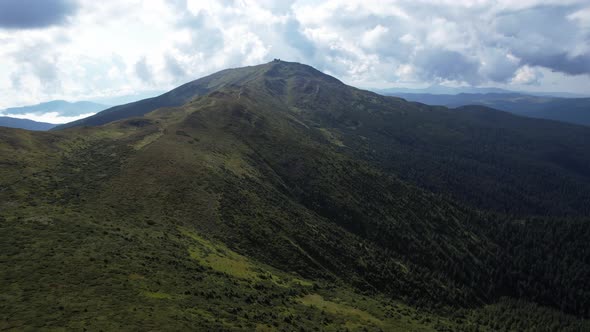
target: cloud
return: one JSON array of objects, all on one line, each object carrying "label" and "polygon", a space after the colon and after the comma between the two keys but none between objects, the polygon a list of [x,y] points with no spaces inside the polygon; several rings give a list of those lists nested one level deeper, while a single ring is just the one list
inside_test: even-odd
[{"label": "cloud", "polygon": [[[365,87],[420,86],[434,84],[499,86],[543,90],[568,90],[590,94],[590,8],[586,0],[528,0],[522,1],[498,0],[459,1],[451,0],[327,0],[320,2],[309,0],[280,1],[276,0],[205,1],[193,0],[64,1],[46,0],[0,1],[0,6],[35,3],[50,20],[20,18],[10,29],[0,29],[0,108],[57,99],[78,100],[117,96],[151,90],[167,90],[179,84],[225,68],[259,64],[277,58],[307,63],[348,83]],[[7,23],[0,18],[0,27],[6,28]]]},{"label": "cloud", "polygon": [[478,59],[473,59],[459,52],[442,49],[424,50],[418,54],[415,60],[414,65],[420,68],[421,77],[425,80],[431,82],[452,81],[465,82],[477,85],[482,79],[478,73],[479,65]]},{"label": "cloud", "polygon": [[180,80],[186,77],[186,73],[179,62],[178,61],[174,56],[168,54],[168,55],[165,56],[165,64],[167,72],[175,79],[173,80]]},{"label": "cloud", "polygon": [[561,53],[534,55],[530,55],[522,59],[527,65],[540,66],[564,73],[573,75],[590,74],[590,53],[579,55],[571,55],[565,52]]},{"label": "cloud", "polygon": [[63,116],[56,112],[51,112],[40,114],[36,113],[14,114],[4,114],[0,111],[0,116],[7,116],[15,118],[24,119],[28,119],[39,122],[43,122],[55,124],[61,124],[70,122],[74,121],[94,115],[95,113],[90,113],[82,114],[75,116]]},{"label": "cloud", "polygon": [[577,11],[567,16],[567,18],[571,20],[576,22],[579,26],[586,29],[590,28],[590,6],[585,8],[584,8]]},{"label": "cloud", "polygon": [[384,43],[383,39],[389,31],[389,28],[383,26],[379,24],[373,28],[365,32],[362,36],[361,45],[369,49],[376,49],[380,45]]},{"label": "cloud", "polygon": [[571,5],[560,6],[554,5],[542,5],[501,15],[494,20],[495,29],[497,36],[488,42],[492,45],[496,44],[509,50],[513,54],[520,59],[523,65],[544,67],[556,71],[572,75],[590,74],[590,67],[589,28],[583,18],[586,10],[578,10],[578,7]]},{"label": "cloud", "polygon": [[28,29],[41,28],[64,23],[68,17],[76,11],[77,7],[76,3],[70,0],[2,0],[0,3],[0,28],[15,29]]},{"label": "cloud", "polygon": [[302,31],[302,27],[300,23],[295,19],[291,17],[283,26],[282,37],[285,39],[286,43],[294,49],[299,51],[304,56],[307,58],[312,58],[315,53],[316,49],[314,43],[305,36]]},{"label": "cloud", "polygon": [[27,73],[36,78],[43,89],[50,91],[58,91],[61,87],[61,83],[58,68],[56,64],[58,58],[58,54],[51,43],[45,41],[41,41],[22,45],[20,49],[11,54],[17,66],[18,70],[11,74],[11,81],[15,89],[28,88],[23,83],[27,78]]},{"label": "cloud", "polygon": [[529,85],[536,85],[540,84],[540,80],[544,77],[541,71],[535,69],[528,66],[525,66],[518,69],[511,81],[516,84]]},{"label": "cloud", "polygon": [[146,61],[146,57],[145,56],[135,63],[135,71],[139,79],[140,79],[145,82],[151,82],[153,79],[152,73]]}]

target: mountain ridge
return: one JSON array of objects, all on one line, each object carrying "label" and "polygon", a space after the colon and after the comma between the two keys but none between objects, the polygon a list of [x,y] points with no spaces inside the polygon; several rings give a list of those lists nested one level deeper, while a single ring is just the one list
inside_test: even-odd
[{"label": "mountain ridge", "polygon": [[386,95],[407,94],[420,94],[443,95],[472,94],[519,94],[540,97],[567,98],[589,98],[588,94],[561,92],[538,92],[530,91],[510,90],[501,88],[485,87],[450,87],[442,85],[433,85],[426,88],[397,88],[375,89],[371,89],[375,92]]},{"label": "mountain ridge", "polygon": [[12,114],[41,114],[45,113],[56,112],[61,116],[78,116],[82,114],[95,113],[103,110],[109,106],[101,104],[87,101],[81,101],[71,102],[63,100],[52,100],[54,101],[45,102],[33,105],[6,108],[1,112],[8,116]]},{"label": "mountain ridge", "polygon": [[0,126],[13,128],[17,128],[31,130],[47,131],[56,126],[55,124],[33,121],[34,120],[25,119],[10,117],[0,116]]},{"label": "mountain ridge", "polygon": [[590,98],[569,98],[541,97],[522,94],[489,93],[483,94],[463,94],[451,95],[419,94],[407,94],[400,93],[392,95],[404,98],[411,101],[419,102],[431,105],[440,105],[448,107],[457,107],[471,105],[483,105],[496,109],[510,112],[517,115],[535,118],[539,118],[560,121],[575,124],[590,126]]},{"label": "mountain ridge", "polygon": [[168,326],[172,329],[249,330],[287,327],[305,330],[472,330],[525,329],[542,330],[564,321],[574,330],[588,326],[588,252],[583,248],[590,229],[587,218],[590,129],[548,121],[528,119],[481,107],[454,110],[414,103],[353,88],[308,66],[283,61],[210,75],[163,98],[167,101],[185,99],[184,105],[159,107],[139,116],[125,117],[96,126],[78,126],[42,133],[0,128],[0,258],[8,264],[0,270],[0,290],[10,301],[0,304],[6,327],[27,326],[114,329],[131,324],[139,327]]},{"label": "mountain ridge", "polygon": [[[180,106],[194,98],[201,96],[226,85],[239,84],[244,82],[251,75],[258,75],[265,70],[269,70],[275,64],[279,63],[280,60],[260,65],[223,70],[193,81],[184,84],[174,89],[159,96],[113,107],[90,117],[58,126],[54,130],[62,129],[74,126],[93,125],[101,125],[113,121],[129,117],[142,115],[162,107],[171,107]],[[317,73],[323,74],[316,70]]]}]

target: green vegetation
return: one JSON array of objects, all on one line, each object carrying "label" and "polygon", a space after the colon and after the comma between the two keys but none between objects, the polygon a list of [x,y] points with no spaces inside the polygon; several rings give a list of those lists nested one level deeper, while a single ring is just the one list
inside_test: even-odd
[{"label": "green vegetation", "polygon": [[126,329],[304,331],[407,331],[588,330],[590,255],[585,240],[590,233],[586,201],[589,194],[586,164],[589,129],[511,117],[486,110],[459,112],[416,105],[354,89],[308,66],[277,61],[265,65],[221,72],[168,93],[191,101],[180,107],[159,109],[139,118],[129,118],[97,127],[77,127],[46,133],[0,129],[0,330],[65,329],[110,330]]}]

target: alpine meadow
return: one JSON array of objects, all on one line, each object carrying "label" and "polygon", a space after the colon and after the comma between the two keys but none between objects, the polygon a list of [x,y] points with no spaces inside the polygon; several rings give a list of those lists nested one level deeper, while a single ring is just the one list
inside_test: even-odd
[{"label": "alpine meadow", "polygon": [[[473,80],[460,75],[459,59],[442,64],[443,54],[429,60],[428,66],[415,60],[416,72],[435,65],[437,77],[421,74],[421,80],[452,85],[517,84],[521,68],[537,68],[541,72],[524,109],[516,102],[507,112],[481,105],[433,106],[354,87],[350,77],[364,73],[360,68],[348,77],[322,61],[339,63],[336,46],[326,53],[316,44],[312,54],[272,60],[274,48],[262,57],[200,58],[204,65],[228,64],[226,69],[180,81],[170,91],[108,108],[109,100],[82,94],[87,85],[74,76],[84,71],[96,90],[125,89],[136,81],[119,82],[126,74],[109,71],[107,89],[89,71],[100,67],[100,61],[60,53],[68,65],[77,66],[74,74],[64,68],[49,72],[49,52],[36,59],[19,52],[21,79],[9,89],[0,84],[0,104],[29,105],[43,100],[60,99],[58,105],[84,105],[60,101],[64,97],[91,100],[92,112],[71,106],[42,111],[26,107],[12,120],[0,130],[0,331],[387,331],[590,331],[590,126],[560,121],[571,103],[576,103],[575,120],[590,116],[581,99],[533,96],[535,89],[545,89],[543,77],[568,87],[572,80],[588,80],[589,74],[576,72],[574,65],[590,59],[587,47],[561,72],[546,60],[532,61],[515,49],[507,53],[523,62],[504,82],[485,75]],[[114,46],[124,37],[136,47],[168,19],[164,6],[174,13],[187,9],[175,27],[188,30],[208,25],[215,10],[236,16],[241,4],[217,4],[194,13],[189,1],[144,3],[156,8],[162,19],[142,36],[129,13],[116,16],[113,8],[66,0],[7,2],[0,5],[0,39],[17,48],[10,34],[35,38],[75,27],[107,12],[115,16],[97,31],[106,31],[119,20],[130,22],[129,29],[111,37]],[[364,8],[359,2],[352,11],[318,2],[317,14],[335,7],[342,11],[332,14],[359,25]],[[432,2],[412,4],[396,0],[388,6],[407,12],[406,24]],[[300,34],[289,43],[319,43],[308,21],[298,18]],[[133,66],[152,91],[158,88],[158,66],[149,67]],[[162,70],[193,75],[171,51],[165,54]],[[573,2],[570,9],[555,3],[551,9],[575,17],[568,10],[589,14]],[[522,95],[482,94],[472,96],[505,104],[496,98],[518,98]],[[270,27],[275,10],[247,14],[248,19],[264,17]],[[467,96],[422,95],[424,99],[449,101]],[[506,4],[496,15],[529,10]],[[296,1],[289,7],[288,21],[305,6]],[[77,43],[76,36],[53,42],[64,43],[63,53]],[[46,79],[31,89],[27,71]],[[216,37],[212,32],[199,36],[203,49]],[[484,2],[465,7],[486,17]],[[388,23],[388,18],[374,13],[370,22]],[[52,78],[73,75],[50,87]],[[521,116],[549,110],[551,116]],[[229,53],[226,34],[225,45],[215,52]],[[11,60],[0,59],[0,73]]]}]

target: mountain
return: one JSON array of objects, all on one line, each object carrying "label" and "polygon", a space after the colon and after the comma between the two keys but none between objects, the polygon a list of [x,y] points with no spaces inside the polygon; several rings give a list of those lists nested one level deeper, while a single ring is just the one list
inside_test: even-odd
[{"label": "mountain", "polygon": [[60,100],[53,101],[47,102],[29,106],[17,107],[8,108],[1,111],[3,114],[8,116],[12,115],[35,114],[53,113],[54,112],[62,116],[77,116],[85,114],[94,113],[101,111],[108,107],[104,105],[86,101],[71,102]]},{"label": "mountain", "polygon": [[93,126],[102,125],[113,121],[136,116],[141,116],[159,108],[180,106],[192,100],[193,99],[229,85],[241,84],[253,78],[256,73],[256,67],[246,67],[235,69],[228,69],[183,85],[173,90],[156,97],[144,99],[139,101],[112,107],[90,117],[55,127],[56,130],[76,126]]},{"label": "mountain", "polygon": [[421,95],[448,95],[471,94],[476,94],[480,95],[487,94],[515,94],[542,97],[567,98],[585,98],[590,96],[588,95],[564,92],[535,92],[513,91],[499,88],[485,87],[451,87],[440,85],[433,85],[426,88],[399,88],[377,89],[373,89],[374,92],[387,95],[412,95],[416,94]]},{"label": "mountain", "polygon": [[[0,295],[1,329],[154,329],[189,330],[333,330],[407,331],[588,330],[590,265],[588,205],[590,193],[590,129],[551,121],[524,118],[482,107],[469,107],[459,110],[428,106],[353,88],[304,64],[275,61],[263,65],[227,70],[190,83],[161,96],[98,114],[91,122],[69,124],[67,129],[40,133],[0,127]],[[187,102],[146,111],[140,108],[181,101]]]},{"label": "mountain", "polygon": [[590,98],[567,98],[545,97],[527,95],[511,93],[461,94],[454,95],[434,94],[399,93],[397,94],[390,94],[412,101],[420,102],[431,105],[441,105],[449,107],[456,107],[468,105],[484,105],[493,108],[510,112],[518,115],[530,117],[548,119],[583,125],[590,126]]},{"label": "mountain", "polygon": [[0,126],[4,127],[17,128],[32,130],[43,131],[48,130],[56,126],[55,124],[34,121],[26,119],[22,119],[9,117],[0,116]]}]

